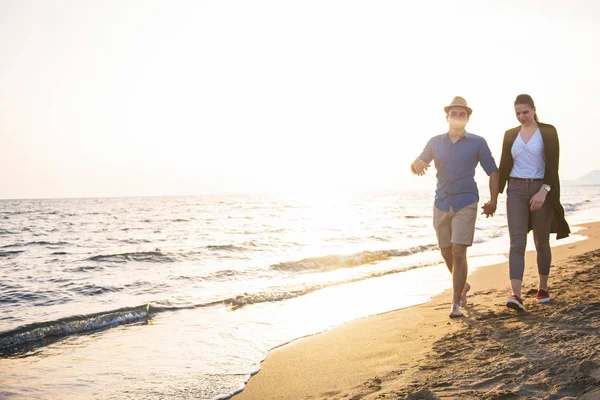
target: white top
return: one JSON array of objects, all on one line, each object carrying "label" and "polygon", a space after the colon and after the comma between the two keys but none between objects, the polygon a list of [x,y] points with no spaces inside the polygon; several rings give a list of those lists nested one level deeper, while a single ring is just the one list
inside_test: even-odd
[{"label": "white top", "polygon": [[527,143],[523,142],[520,131],[512,146],[511,152],[514,160],[513,167],[509,177],[525,178],[544,179],[545,165],[544,142],[538,127]]}]

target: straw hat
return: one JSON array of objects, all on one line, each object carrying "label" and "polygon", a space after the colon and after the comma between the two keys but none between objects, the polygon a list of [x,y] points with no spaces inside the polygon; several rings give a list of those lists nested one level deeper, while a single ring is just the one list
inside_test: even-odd
[{"label": "straw hat", "polygon": [[463,97],[457,96],[455,97],[454,97],[450,105],[444,107],[444,110],[447,114],[451,107],[462,107],[466,109],[469,116],[473,113],[471,108],[467,106],[467,102]]}]

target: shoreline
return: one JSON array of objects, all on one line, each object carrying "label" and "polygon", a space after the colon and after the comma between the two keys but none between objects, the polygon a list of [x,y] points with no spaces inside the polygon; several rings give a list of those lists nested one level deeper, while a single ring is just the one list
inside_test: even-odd
[{"label": "shoreline", "polygon": [[[442,345],[440,341],[459,333],[480,319],[494,325],[495,320],[487,321],[485,315],[500,315],[504,318],[513,319],[521,317],[504,306],[504,300],[510,293],[507,262],[479,267],[468,278],[472,288],[469,298],[469,303],[463,310],[466,317],[455,320],[448,318],[450,291],[446,291],[433,297],[430,301],[419,305],[362,318],[321,333],[301,338],[271,350],[261,364],[261,370],[251,377],[242,391],[232,396],[234,400],[247,399],[359,398],[397,398],[400,393],[409,395],[410,387],[417,388],[426,374],[421,368],[435,353],[436,346],[444,348],[447,352],[454,353],[460,349],[453,345],[454,339]],[[573,263],[572,258],[600,248],[600,222],[578,224],[584,229],[576,233],[587,237],[581,241],[562,244],[558,241],[553,248],[553,267],[550,278],[550,291],[552,296],[553,288],[567,283],[564,278],[572,269],[563,267]],[[526,253],[526,272],[523,286],[527,315],[535,314],[540,306],[536,304],[527,293],[537,284],[537,271],[535,267],[535,251]],[[438,392],[452,392],[451,397],[442,396],[441,398],[461,398],[467,395],[445,389]],[[560,292],[556,299],[550,303],[550,308],[554,304],[561,305],[562,297]],[[454,368],[460,368],[463,363],[455,359]],[[445,370],[442,366],[435,366],[431,371]],[[598,378],[600,384],[600,360],[598,360]],[[471,368],[477,368],[476,362]]]}]

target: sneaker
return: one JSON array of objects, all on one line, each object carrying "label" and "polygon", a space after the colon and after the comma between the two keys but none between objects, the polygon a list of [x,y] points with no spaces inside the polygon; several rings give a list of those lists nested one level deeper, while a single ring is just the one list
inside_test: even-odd
[{"label": "sneaker", "polygon": [[522,299],[516,295],[515,296],[514,294],[507,298],[506,302],[506,306],[509,308],[519,311],[520,310],[524,310],[524,307]]},{"label": "sneaker", "polygon": [[536,299],[537,303],[545,303],[550,301],[550,296],[548,291],[546,290],[538,290],[536,295]]}]

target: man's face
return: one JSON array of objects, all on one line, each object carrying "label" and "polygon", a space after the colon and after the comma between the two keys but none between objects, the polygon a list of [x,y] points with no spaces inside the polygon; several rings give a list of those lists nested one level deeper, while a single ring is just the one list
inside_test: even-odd
[{"label": "man's face", "polygon": [[466,109],[462,107],[451,107],[448,111],[447,117],[446,118],[450,126],[454,128],[464,128],[469,120],[469,117]]}]

